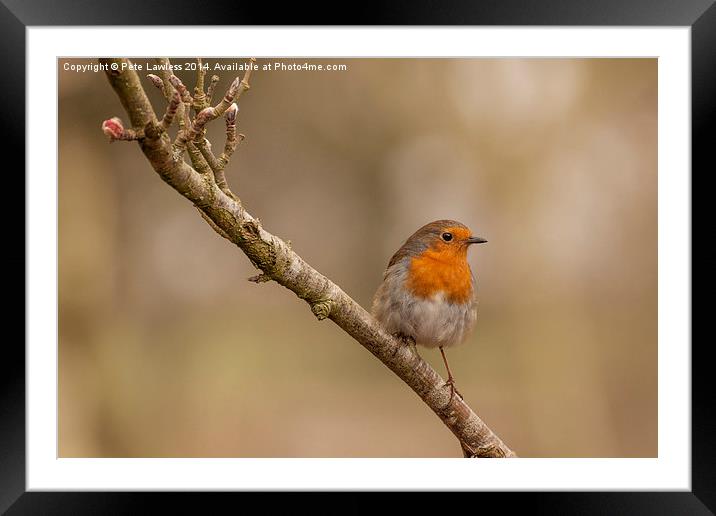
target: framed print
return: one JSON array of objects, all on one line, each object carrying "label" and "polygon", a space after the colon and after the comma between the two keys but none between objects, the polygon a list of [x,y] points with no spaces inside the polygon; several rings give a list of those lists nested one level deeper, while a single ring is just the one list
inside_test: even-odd
[{"label": "framed print", "polygon": [[[716,9],[710,2],[664,4],[659,11],[638,2],[577,9],[574,1],[530,8],[508,3],[489,12],[467,4],[433,16],[418,6],[358,20],[366,26],[252,26],[244,16],[234,26],[201,10],[178,2],[172,12],[149,6],[33,7],[8,4],[3,13],[9,148],[19,149],[25,133],[25,157],[26,275],[25,344],[15,347],[5,388],[2,508],[14,513],[138,510],[146,491],[459,491],[499,500],[516,492],[533,507],[536,496],[552,512],[631,512],[708,514],[715,507],[707,362],[691,331],[691,169],[713,165],[707,149],[714,110]],[[354,494],[351,509],[366,508]]]}]

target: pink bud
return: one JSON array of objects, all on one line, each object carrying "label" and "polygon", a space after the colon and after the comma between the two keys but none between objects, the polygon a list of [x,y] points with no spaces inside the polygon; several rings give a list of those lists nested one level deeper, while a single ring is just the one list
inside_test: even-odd
[{"label": "pink bud", "polygon": [[236,103],[232,103],[225,113],[226,120],[230,123],[234,123],[239,109]]},{"label": "pink bud", "polygon": [[121,119],[117,117],[115,117],[105,120],[102,124],[102,130],[106,136],[107,136],[112,140],[120,139],[125,131]]},{"label": "pink bud", "polygon": [[163,82],[161,78],[156,75],[152,74],[148,74],[147,77],[153,84],[155,87],[159,88],[163,88]]}]

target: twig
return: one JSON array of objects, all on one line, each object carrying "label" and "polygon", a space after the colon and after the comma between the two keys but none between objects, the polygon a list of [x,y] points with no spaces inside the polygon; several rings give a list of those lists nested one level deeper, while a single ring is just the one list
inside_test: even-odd
[{"label": "twig", "polygon": [[213,174],[212,170],[200,151],[197,147],[193,142],[188,142],[187,146],[187,150],[190,156],[190,159],[195,170],[197,170],[201,175],[209,174]]},{"label": "twig", "polygon": [[211,104],[214,92],[215,87],[219,81],[221,79],[216,75],[212,75],[209,86],[208,86],[207,90],[206,101],[207,105]]},{"label": "twig", "polygon": [[[181,113],[181,118],[182,118],[185,131],[192,125],[189,118],[190,110],[193,103],[193,99],[188,90],[179,78],[172,74],[169,77],[169,81],[179,94],[184,107]],[[191,129],[187,130],[191,132]]]},{"label": "twig", "polygon": [[237,141],[236,128],[236,116],[238,111],[238,107],[236,103],[233,103],[225,113],[226,125],[226,140],[224,150],[218,160],[223,171],[223,169],[228,165],[230,158],[237,146],[244,138],[244,136],[240,134]]},{"label": "twig", "polygon": [[[161,129],[135,71],[120,65],[121,74],[107,73],[107,78],[129,114],[133,127],[144,127],[145,137],[138,140],[141,149],[158,175],[179,193],[201,209],[223,236],[238,246],[261,272],[260,277],[271,279],[291,290],[308,303],[314,315],[319,319],[329,318],[380,360],[407,384],[442,421],[458,439],[465,454],[474,457],[512,457],[517,456],[471,409],[463,400],[444,389],[445,381],[418,355],[389,335],[373,317],[334,283],[314,269],[292,250],[286,242],[263,229],[260,222],[243,208],[237,197],[228,195],[213,182],[206,179],[211,175],[201,174],[182,160],[174,160],[171,141]],[[103,59],[108,65],[113,62],[121,63],[125,59]]]},{"label": "twig", "polygon": [[212,172],[214,179],[218,187],[220,182],[218,175],[221,174],[221,167],[216,157],[211,149],[211,143],[206,139],[202,139],[193,143],[200,152],[205,161]]},{"label": "twig", "polygon": [[[159,66],[159,73],[161,78],[153,74],[148,74],[147,76],[156,87],[160,87],[160,81],[161,83],[161,90],[168,102],[170,103],[175,93],[179,93],[171,83],[170,78],[172,76],[171,69],[171,64],[168,58],[158,58],[157,62]],[[179,132],[185,131],[187,126],[188,126],[186,113],[185,104],[180,102],[177,108],[175,116],[178,122]]]},{"label": "twig", "polygon": [[206,73],[206,71],[203,66],[203,62],[201,58],[197,58],[197,78],[195,88],[194,87],[193,106],[196,112],[197,112],[207,107],[206,96],[204,92],[204,80]]},{"label": "twig", "polygon": [[166,130],[170,127],[172,123],[177,112],[178,107],[181,101],[179,93],[175,90],[167,106],[165,113],[161,122],[162,127]]}]

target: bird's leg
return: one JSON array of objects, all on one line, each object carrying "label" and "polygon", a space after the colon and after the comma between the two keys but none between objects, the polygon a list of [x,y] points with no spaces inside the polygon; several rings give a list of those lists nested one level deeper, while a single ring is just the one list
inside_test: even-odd
[{"label": "bird's leg", "polygon": [[[409,336],[399,332],[393,334],[393,336],[405,345],[411,346],[412,345],[415,352],[417,353],[416,346],[415,348],[416,343],[415,339],[411,336]],[[395,348],[393,355],[394,357],[399,348]]]},{"label": "bird's leg", "polygon": [[439,348],[448,373],[448,379],[445,385],[450,387],[451,392],[449,401],[448,402],[448,407],[452,401],[454,394],[458,394],[458,395],[462,400],[463,398],[462,394],[457,389],[454,384],[454,377],[453,377],[444,351],[441,345]]}]

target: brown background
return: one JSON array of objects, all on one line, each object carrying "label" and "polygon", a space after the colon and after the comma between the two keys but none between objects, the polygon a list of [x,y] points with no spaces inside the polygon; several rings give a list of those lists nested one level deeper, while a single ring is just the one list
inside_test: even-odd
[{"label": "brown background", "polygon": [[[309,61],[349,64],[344,72],[256,72],[251,90],[241,99],[238,126],[246,136],[226,174],[232,186],[267,229],[292,242],[295,250],[367,308],[390,255],[417,227],[437,218],[459,219],[490,242],[471,251],[470,260],[479,282],[480,310],[476,332],[466,344],[447,352],[460,390],[482,418],[522,457],[626,457],[657,456],[657,62],[653,59],[476,59],[472,60],[360,59]],[[115,115],[128,119],[102,73],[66,72],[59,61],[59,445],[63,457],[459,457],[457,443],[434,415],[392,373],[330,321],[317,322],[303,302],[275,283],[256,285],[245,280],[256,272],[242,253],[212,232],[190,204],[155,176],[135,143],[108,143],[100,130],[101,121]],[[422,355],[443,373],[438,351],[422,349]],[[209,130],[214,145],[224,146],[220,121]],[[160,114],[165,102],[147,81],[145,86]],[[236,74],[223,73],[219,95]],[[192,87],[193,73],[177,72]]]}]

